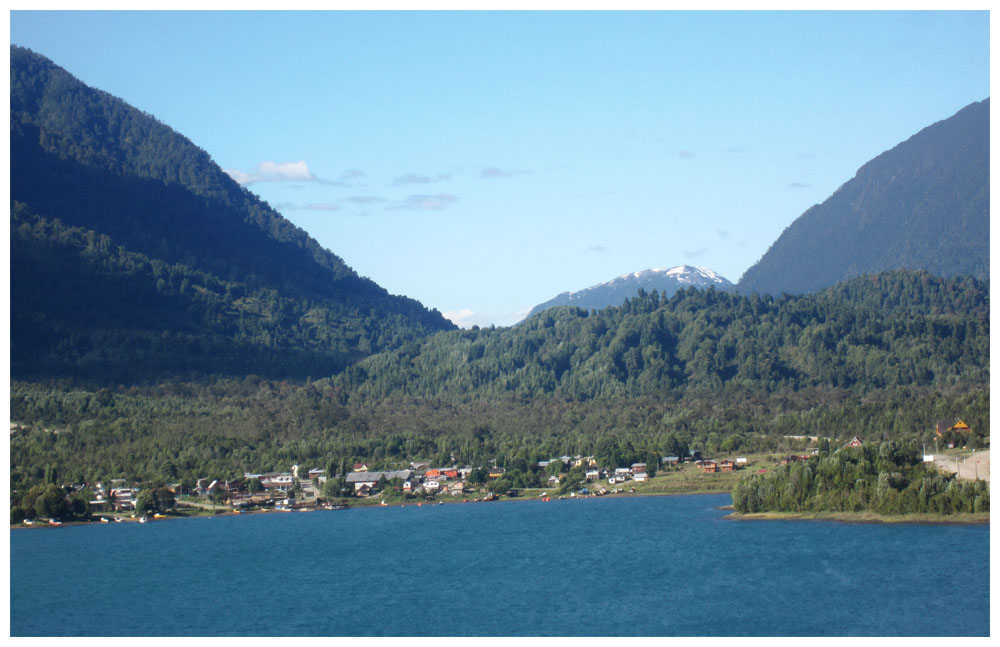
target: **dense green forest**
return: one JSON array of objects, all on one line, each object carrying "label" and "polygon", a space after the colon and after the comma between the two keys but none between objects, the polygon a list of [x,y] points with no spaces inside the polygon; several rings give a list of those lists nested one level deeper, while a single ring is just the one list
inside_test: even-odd
[{"label": "dense green forest", "polygon": [[456,401],[485,398],[532,398],[548,394],[571,400],[624,397],[683,398],[693,393],[724,398],[740,392],[779,393],[821,386],[865,392],[892,387],[988,383],[989,346],[988,283],[969,278],[942,280],[926,273],[897,271],[876,276],[865,276],[814,295],[774,297],[689,289],[664,300],[656,293],[643,293],[619,307],[590,312],[567,307],[549,309],[512,328],[455,331],[408,343],[400,349],[372,356],[351,367],[336,381],[357,400],[399,395]]},{"label": "dense green forest", "polygon": [[880,443],[866,443],[859,447],[846,447],[834,452],[824,451],[806,461],[794,462],[763,474],[755,474],[740,481],[732,490],[733,508],[740,513],[829,511],[847,512],[870,511],[882,514],[925,513],[945,514],[989,512],[989,483],[983,480],[961,481],[926,467],[914,449],[893,441],[884,441]]},{"label": "dense green forest", "polygon": [[24,203],[14,201],[11,212],[11,370],[17,378],[76,377],[99,385],[223,375],[257,374],[298,378],[331,374],[380,349],[394,347],[430,332],[454,326],[430,322],[420,327],[406,311],[391,311],[356,298],[345,301],[321,296],[296,296],[269,286],[253,286],[245,280],[225,279],[182,263],[171,264],[125,248],[106,235],[32,214]]},{"label": "dense green forest", "polygon": [[101,91],[89,88],[49,61],[22,48],[11,47],[11,367],[14,378],[74,377],[99,385],[254,373],[299,379],[333,373],[362,357],[455,325],[410,298],[392,296],[372,281],[358,276],[337,257],[225,174],[204,151],[154,118]]},{"label": "dense green forest", "polygon": [[962,415],[974,430],[976,447],[989,423],[989,386],[973,389],[909,387],[874,392],[863,397],[840,389],[804,390],[796,393],[719,398],[690,396],[678,402],[644,399],[572,402],[550,397],[527,403],[504,401],[455,404],[427,399],[389,399],[353,407],[341,404],[347,397],[324,379],[300,385],[251,377],[243,380],[159,385],[94,391],[63,384],[11,384],[11,419],[26,425],[11,433],[11,485],[18,490],[40,482],[93,482],[114,477],[158,484],[201,478],[232,478],[249,471],[288,470],[292,464],[324,468],[336,474],[342,462],[366,461],[376,469],[404,466],[413,460],[428,460],[438,464],[496,465],[525,472],[538,461],[562,455],[594,455],[611,467],[645,461],[652,454],[677,456],[694,449],[709,455],[787,451],[806,447],[806,442],[785,436],[822,435],[845,441],[856,435],[866,439],[897,439],[913,448],[934,444],[934,421]]},{"label": "dense green forest", "polygon": [[775,294],[812,292],[865,273],[876,273],[894,269],[923,269],[940,276],[970,275],[985,279],[989,273],[990,99],[969,105],[951,117],[930,126],[865,164],[827,200],[813,207],[790,224],[759,261],[745,272],[737,286],[742,291]]},{"label": "dense green forest", "polygon": [[[820,436],[838,439],[895,440],[912,449],[934,441],[934,422],[961,416],[973,428],[972,442],[981,447],[989,427],[988,322],[987,284],[971,279],[939,279],[923,273],[896,273],[858,279],[812,296],[774,299],[687,290],[666,301],[647,294],[621,307],[592,313],[568,309],[548,311],[510,329],[444,332],[402,350],[373,356],[341,374],[304,381],[278,381],[255,376],[96,389],[64,380],[12,383],[11,418],[26,427],[11,435],[11,480],[20,489],[52,477],[83,482],[116,476],[158,483],[179,479],[237,476],[248,470],[286,469],[293,464],[336,469],[344,461],[364,460],[385,468],[419,460],[487,466],[495,463],[527,474],[536,461],[564,454],[601,456],[612,466],[695,449],[708,453],[785,451],[802,443],[787,436]],[[771,358],[783,360],[778,369],[771,360],[765,380],[744,374]],[[563,352],[564,371],[552,367],[554,351]],[[655,358],[670,357],[670,368],[656,372]],[[742,342],[752,349],[742,358],[736,349]],[[590,391],[563,389],[583,384],[595,385]]]}]

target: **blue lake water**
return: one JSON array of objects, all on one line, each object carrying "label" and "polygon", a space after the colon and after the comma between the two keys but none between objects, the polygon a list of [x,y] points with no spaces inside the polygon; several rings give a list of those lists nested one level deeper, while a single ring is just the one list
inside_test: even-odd
[{"label": "blue lake water", "polygon": [[236,516],[10,531],[11,635],[132,636],[152,635],[509,636],[740,636],[989,635],[989,525],[877,525],[806,521],[736,521],[723,519],[729,495],[477,503]]}]

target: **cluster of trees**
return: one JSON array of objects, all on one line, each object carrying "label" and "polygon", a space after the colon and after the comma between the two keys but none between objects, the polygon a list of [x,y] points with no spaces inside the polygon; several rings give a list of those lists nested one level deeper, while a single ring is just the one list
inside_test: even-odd
[{"label": "cluster of trees", "polygon": [[953,476],[945,476],[924,465],[912,444],[905,444],[890,440],[879,443],[865,443],[859,447],[847,447],[834,452],[824,452],[806,461],[794,462],[763,474],[753,474],[740,480],[732,490],[733,507],[737,512],[870,511],[883,514],[926,513],[944,514],[989,512],[989,484],[985,481],[959,481]]},{"label": "cluster of trees", "polygon": [[27,490],[19,501],[13,501],[10,510],[11,523],[18,523],[26,519],[42,518],[46,519],[69,520],[76,519],[80,520],[89,518],[92,493],[86,490],[77,492],[68,491],[53,483],[39,483]]},{"label": "cluster of trees", "polygon": [[[43,482],[30,487],[20,499],[14,498],[10,510],[11,523],[19,523],[26,519],[43,518],[63,521],[91,519],[90,503],[96,495],[89,489],[73,490],[69,485],[61,486],[51,482]],[[175,495],[170,489],[161,486],[142,489],[136,497],[136,512],[142,514],[165,513],[174,509],[176,504]],[[57,473],[50,466],[48,478],[54,478]]]},{"label": "cluster of trees", "polygon": [[621,306],[593,312],[567,307],[549,309],[512,328],[455,331],[425,338],[363,360],[339,375],[336,382],[358,399],[379,399],[394,395],[461,401],[472,399],[533,398],[550,394],[573,400],[625,397],[682,397],[691,391],[720,393],[727,388],[771,393],[823,386],[865,391],[911,385],[986,384],[989,373],[988,283],[971,278],[943,279],[919,272],[896,271],[875,277],[864,276],[823,292],[804,296],[743,296],[711,290],[687,289],[666,300],[656,293],[641,293]]}]

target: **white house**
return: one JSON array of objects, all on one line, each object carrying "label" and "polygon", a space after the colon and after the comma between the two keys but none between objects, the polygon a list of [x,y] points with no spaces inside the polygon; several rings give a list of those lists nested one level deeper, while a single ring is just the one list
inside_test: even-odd
[{"label": "white house", "polygon": [[259,479],[262,486],[267,490],[279,489],[284,490],[290,489],[293,485],[294,479],[292,473],[272,473],[259,474]]}]

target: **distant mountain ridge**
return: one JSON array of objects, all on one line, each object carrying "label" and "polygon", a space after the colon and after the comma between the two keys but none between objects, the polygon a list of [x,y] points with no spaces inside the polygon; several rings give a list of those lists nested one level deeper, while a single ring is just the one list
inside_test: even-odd
[{"label": "distant mountain ridge", "polygon": [[11,232],[11,368],[14,378],[68,376],[120,382],[176,376],[256,374],[277,377],[328,375],[365,356],[455,325],[412,299],[392,295],[370,280],[359,276],[340,259],[223,172],[204,151],[151,116],[102,91],[89,88],[48,59],[13,45],[10,52]]},{"label": "distant mountain ridge", "polygon": [[989,98],[969,105],[948,119],[935,123],[862,166],[855,175],[823,203],[808,209],[785,230],[759,261],[745,272],[738,284],[739,291],[773,294],[813,292],[862,274],[899,269],[925,270],[943,277],[963,275],[987,278],[989,271]]},{"label": "distant mountain ridge", "polygon": [[607,307],[620,305],[627,299],[634,297],[640,290],[662,292],[668,298],[681,289],[692,287],[704,288],[713,287],[717,289],[730,290],[736,287],[731,282],[710,269],[686,265],[682,265],[666,269],[649,269],[623,275],[609,281],[574,292],[564,292],[549,300],[532,308],[528,317],[551,307],[569,305],[587,309],[601,309]]}]

